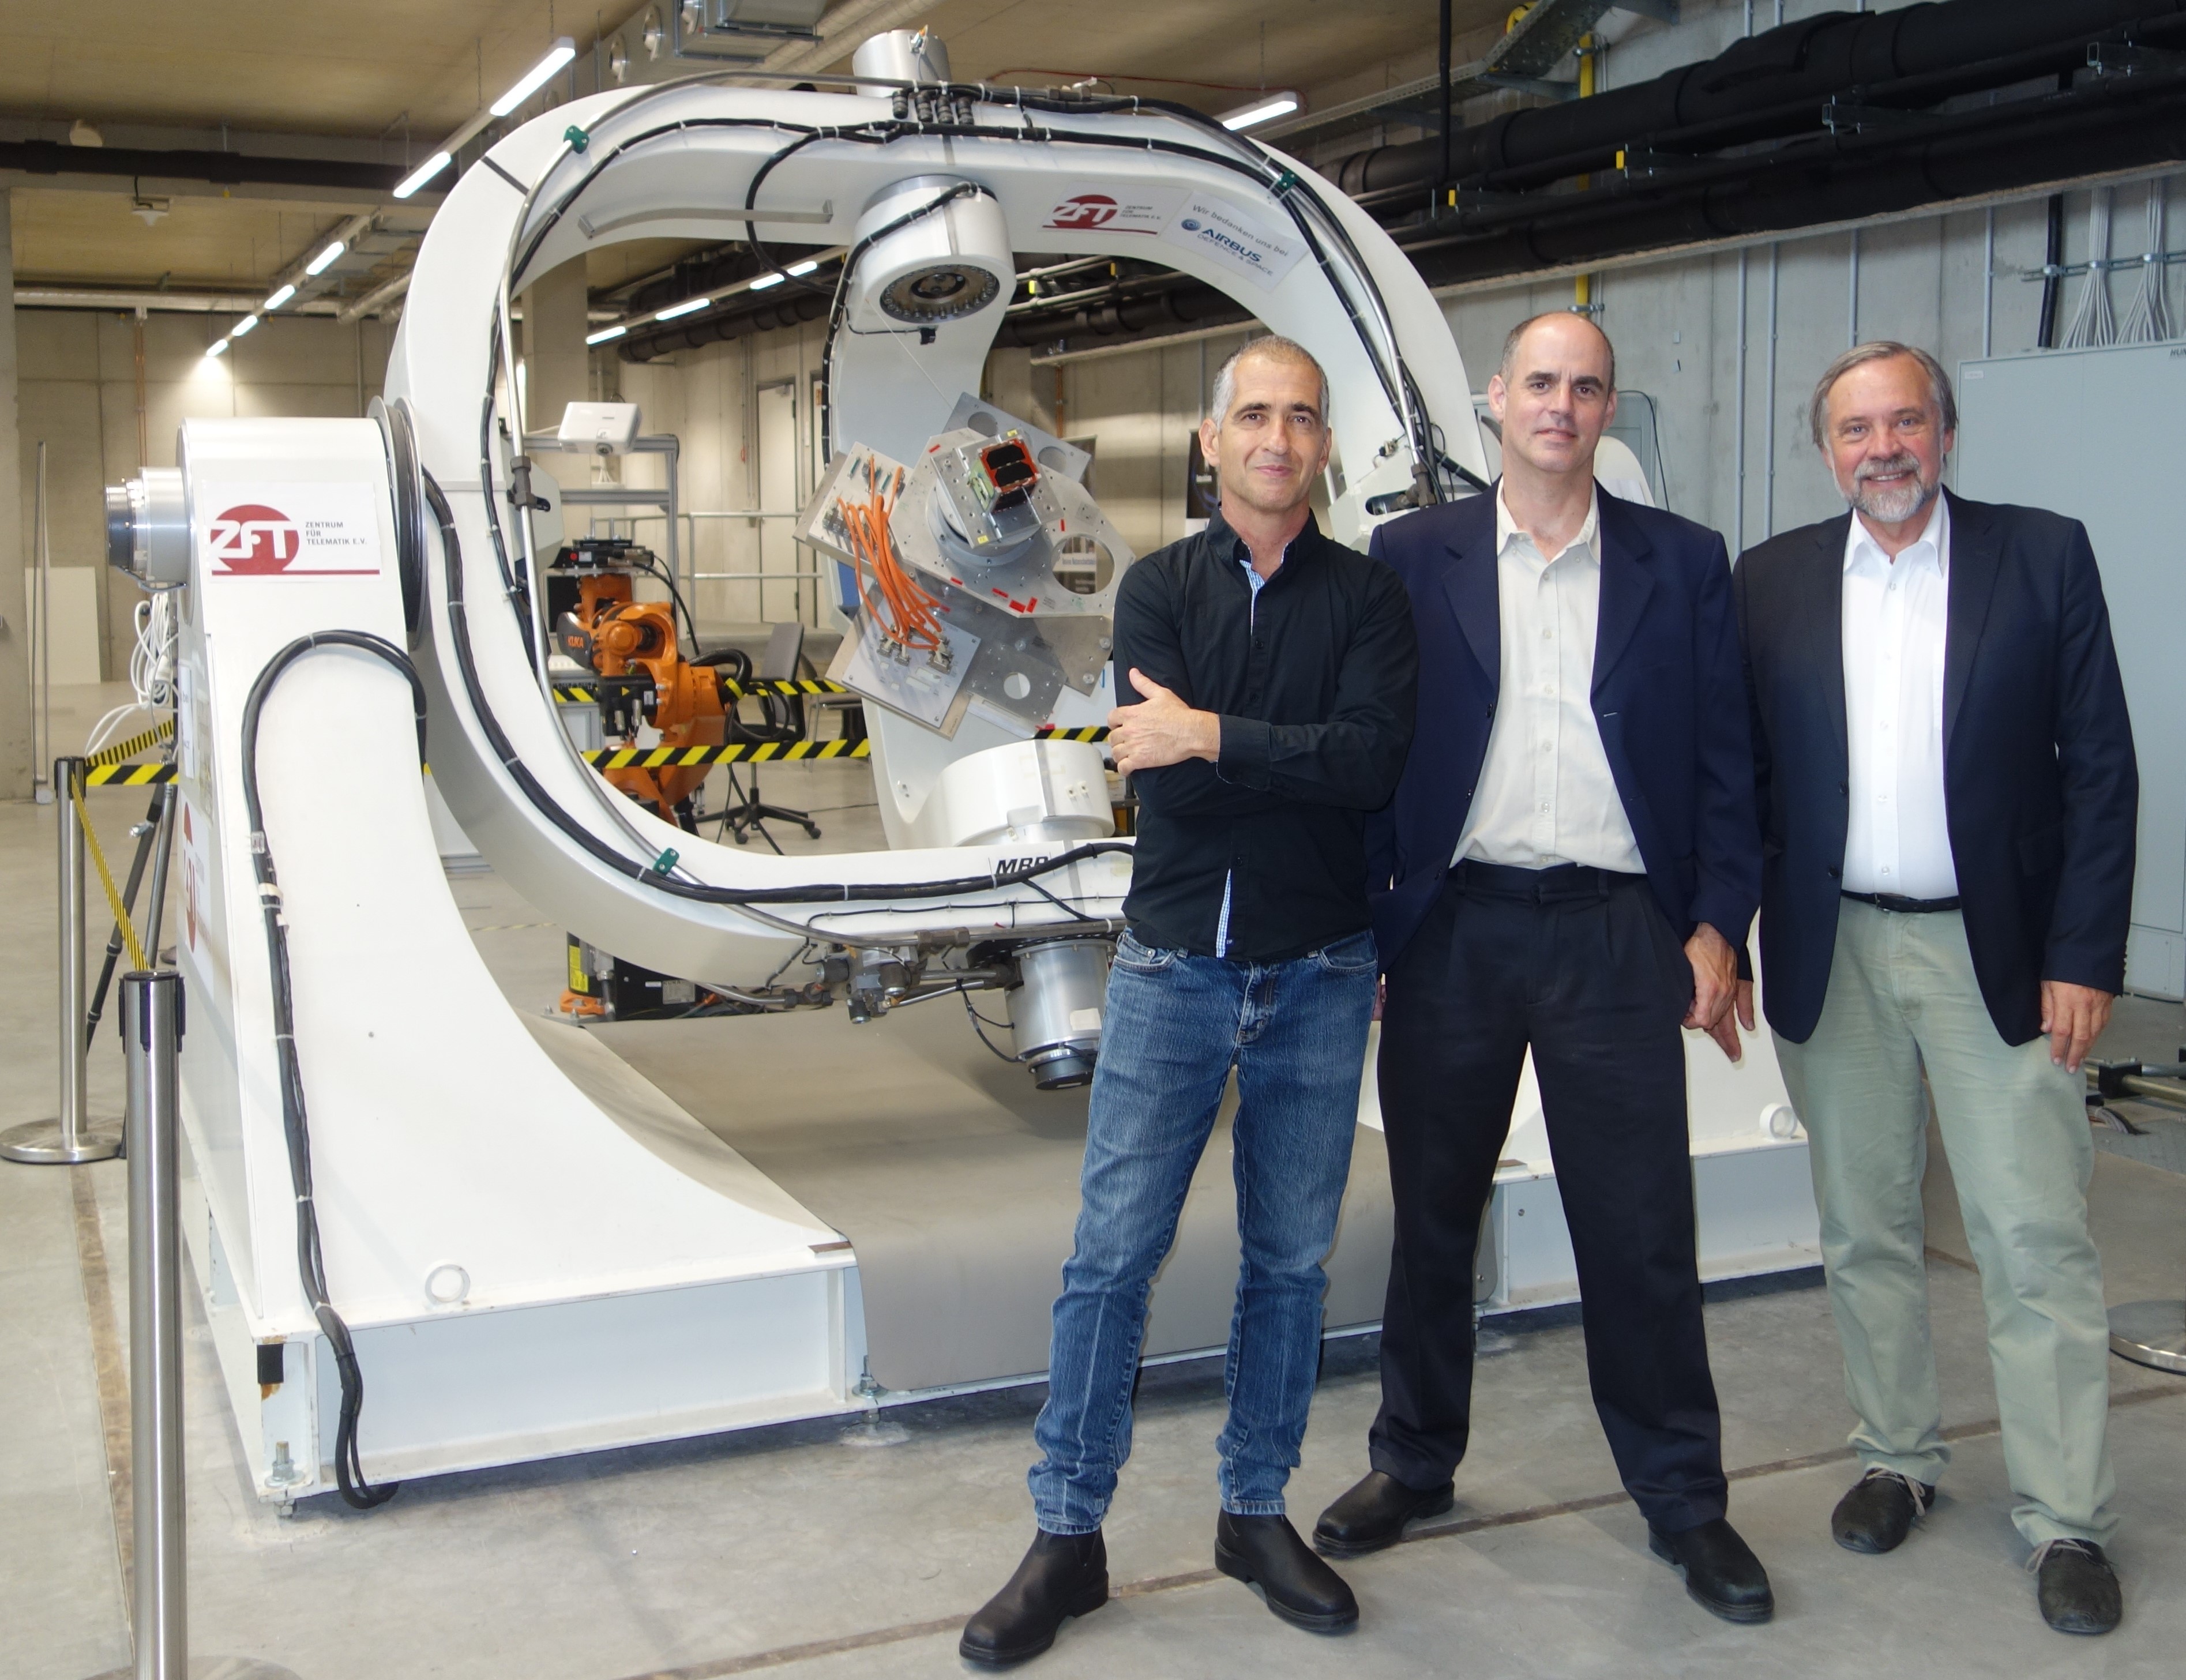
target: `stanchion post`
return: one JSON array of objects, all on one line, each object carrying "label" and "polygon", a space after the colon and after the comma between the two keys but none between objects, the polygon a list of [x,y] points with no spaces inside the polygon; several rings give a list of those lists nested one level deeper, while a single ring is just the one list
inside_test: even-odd
[{"label": "stanchion post", "polygon": [[133,1628],[136,1680],[188,1680],[178,1222],[177,1050],[183,1025],[182,985],[177,972],[131,971],[121,980],[121,1003],[126,1084],[126,1123],[129,1166],[131,1374],[134,1535]]},{"label": "stanchion post", "polygon": [[81,757],[62,757],[53,760],[57,832],[59,1112],[56,1120],[36,1122],[0,1134],[0,1158],[27,1164],[75,1164],[110,1158],[121,1151],[121,1134],[111,1127],[92,1127],[87,1117],[87,973],[85,934],[85,837],[78,806],[70,790],[81,787],[87,764]]},{"label": "stanchion post", "polygon": [[[100,1675],[96,1680],[189,1680],[181,1305],[179,1049],[185,1025],[183,985],[177,972],[132,970],[121,981],[121,1016],[125,1048],[128,1162],[133,1579],[130,1585],[134,1666]],[[289,1670],[271,1663],[233,1656],[201,1658],[197,1672],[202,1680],[297,1680]]]}]

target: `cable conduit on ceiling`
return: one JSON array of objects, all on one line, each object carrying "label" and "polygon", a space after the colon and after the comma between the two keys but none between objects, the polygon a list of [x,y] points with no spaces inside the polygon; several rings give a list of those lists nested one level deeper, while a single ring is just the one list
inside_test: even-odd
[{"label": "cable conduit on ceiling", "polygon": [[[1613,166],[1617,152],[1645,142],[1671,149],[1709,149],[1797,133],[1817,127],[1819,105],[1830,96],[1858,91],[1863,101],[1915,108],[2085,66],[2088,40],[2136,25],[2146,34],[2186,37],[2186,0],[1950,0],[1879,14],[1837,13],[1790,24],[1736,42],[1717,58],[1680,67],[1651,81],[1552,106],[1511,111],[1451,137],[1450,180],[1516,190]],[[1353,197],[1431,186],[1440,167],[1441,140],[1434,137],[1362,150],[1323,167]]]}]

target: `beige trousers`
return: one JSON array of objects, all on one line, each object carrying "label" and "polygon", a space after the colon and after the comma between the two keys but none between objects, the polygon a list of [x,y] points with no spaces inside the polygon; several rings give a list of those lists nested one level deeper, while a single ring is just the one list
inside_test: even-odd
[{"label": "beige trousers", "polygon": [[1928,1112],[1924,1068],[1981,1280],[2007,1471],[2017,1498],[2013,1520],[2030,1544],[2069,1537],[2108,1544],[2117,1526],[2109,1507],[2116,1488],[2107,1453],[2108,1327],[2098,1257],[2088,1234],[2085,1196],[2094,1162],[2081,1079],[2051,1064],[2046,1037],[2015,1047],[2003,1042],[1980,995],[1959,913],[1895,914],[1847,899],[1841,906],[1833,964],[1819,1023],[1806,1044],[1774,1039],[1793,1106],[1808,1130],[1830,1298],[1846,1358],[1847,1394],[1858,1420],[1850,1439],[1863,1464],[1936,1483],[1949,1459],[1929,1328],[1922,1196]]}]

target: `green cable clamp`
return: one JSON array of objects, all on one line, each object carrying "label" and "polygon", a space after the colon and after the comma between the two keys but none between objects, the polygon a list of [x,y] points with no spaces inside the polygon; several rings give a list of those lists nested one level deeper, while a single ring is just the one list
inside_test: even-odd
[{"label": "green cable clamp", "polygon": [[665,876],[679,862],[680,854],[675,848],[670,848],[664,850],[656,860],[653,866],[653,872]]},{"label": "green cable clamp", "polygon": [[581,154],[586,151],[589,144],[590,137],[587,132],[580,126],[572,125],[565,129],[563,138],[569,143],[574,151]]}]

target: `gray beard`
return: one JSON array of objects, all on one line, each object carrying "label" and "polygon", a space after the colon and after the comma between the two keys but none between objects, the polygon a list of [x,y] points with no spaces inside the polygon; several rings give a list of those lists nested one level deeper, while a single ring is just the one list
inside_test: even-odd
[{"label": "gray beard", "polygon": [[1857,481],[1846,499],[1851,506],[1870,518],[1884,524],[1898,524],[1916,516],[1931,504],[1940,487],[1920,479],[1917,475],[1901,489],[1882,489],[1870,482]]}]

